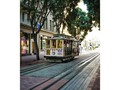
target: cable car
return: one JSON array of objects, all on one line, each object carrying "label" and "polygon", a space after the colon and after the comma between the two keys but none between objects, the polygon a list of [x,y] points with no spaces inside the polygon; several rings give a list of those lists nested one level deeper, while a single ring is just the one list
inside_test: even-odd
[{"label": "cable car", "polygon": [[79,43],[78,45],[79,41],[78,41],[74,38],[71,36],[66,35],[62,34],[56,34],[52,37],[54,38],[47,38],[46,41],[45,56],[43,57],[45,57],[47,61],[54,62],[59,62],[63,61],[61,62],[68,60],[72,60],[75,56],[79,55]]}]

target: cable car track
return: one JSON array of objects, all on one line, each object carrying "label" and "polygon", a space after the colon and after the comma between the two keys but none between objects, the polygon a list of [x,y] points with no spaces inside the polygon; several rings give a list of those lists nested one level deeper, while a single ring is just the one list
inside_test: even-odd
[{"label": "cable car track", "polygon": [[30,66],[24,67],[20,69],[20,73],[30,70],[34,68],[39,68],[37,67],[42,66],[46,64],[47,63],[39,63],[41,64],[37,64]]},{"label": "cable car track", "polygon": [[68,80],[68,83],[66,83],[58,89],[62,90],[74,90],[72,89],[79,90],[86,90],[87,87],[90,82],[91,78],[92,77],[99,66],[99,56],[97,56],[93,61],[84,68],[84,70],[81,70],[83,71],[77,73],[75,76]]},{"label": "cable car track", "polygon": [[[93,57],[88,57],[88,58],[81,62],[80,62],[71,68],[66,70],[59,74],[54,77],[52,77],[45,81],[39,84],[38,84],[35,86],[29,89],[30,90],[37,90],[39,89],[37,88],[42,88],[42,90],[46,90],[56,83],[60,81],[62,79],[68,76],[74,71],[75,71],[74,75],[72,75],[70,76],[70,80],[77,75],[79,71],[80,71],[93,60],[100,55],[98,54],[96,55],[93,56],[95,57],[91,56]],[[53,82],[44,87],[42,87],[48,83],[46,82],[51,82],[49,81]],[[41,90],[41,89],[40,89],[40,90]]]},{"label": "cable car track", "polygon": [[[57,63],[44,63],[40,64],[42,63],[39,64],[30,66],[21,68],[20,73],[21,76],[26,75],[30,73],[32,73],[43,69],[48,68],[52,66],[59,64]],[[77,58],[75,61],[76,61],[74,65],[79,62],[77,60],[76,62]],[[89,57],[89,58],[93,57],[93,55]],[[80,62],[85,62],[83,61],[85,60],[81,61]]]},{"label": "cable car track", "polygon": [[47,65],[43,64],[45,65],[40,65],[26,69],[20,72],[20,74],[21,76],[34,72],[47,68],[48,68],[50,67],[58,64],[54,63],[52,64],[50,63]]}]

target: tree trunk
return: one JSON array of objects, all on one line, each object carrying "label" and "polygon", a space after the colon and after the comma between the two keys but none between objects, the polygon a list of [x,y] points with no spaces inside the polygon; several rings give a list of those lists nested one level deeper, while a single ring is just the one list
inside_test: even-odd
[{"label": "tree trunk", "polygon": [[36,59],[39,60],[40,60],[39,55],[39,49],[37,43],[37,34],[35,34],[34,37],[34,42],[36,54]]}]

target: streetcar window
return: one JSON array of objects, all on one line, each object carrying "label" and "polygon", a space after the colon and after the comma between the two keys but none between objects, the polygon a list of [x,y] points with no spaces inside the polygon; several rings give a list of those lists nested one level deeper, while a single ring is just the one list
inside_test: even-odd
[{"label": "streetcar window", "polygon": [[46,40],[46,48],[50,48],[50,40]]},{"label": "streetcar window", "polygon": [[61,48],[62,48],[62,40],[58,40],[58,46],[56,47]]},{"label": "streetcar window", "polygon": [[52,46],[52,48],[56,48],[56,40],[51,40]]},{"label": "streetcar window", "polygon": [[70,47],[70,42],[71,41],[67,40],[67,47]]},{"label": "streetcar window", "polygon": [[46,50],[46,55],[50,55],[50,50]]},{"label": "streetcar window", "polygon": [[72,41],[68,40],[64,40],[64,55],[71,55],[72,53]]}]

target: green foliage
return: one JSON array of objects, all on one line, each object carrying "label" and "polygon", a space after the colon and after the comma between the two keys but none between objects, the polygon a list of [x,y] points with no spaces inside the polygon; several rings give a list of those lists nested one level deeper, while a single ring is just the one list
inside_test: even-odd
[{"label": "green foliage", "polygon": [[[71,12],[69,14],[66,19],[68,29],[69,33],[75,37],[80,34],[80,39],[83,40],[87,34],[89,30],[90,32],[92,31],[92,27],[97,27],[97,25],[100,29],[100,0],[83,0],[84,2],[87,6],[88,13],[83,12],[80,8],[76,8]],[[80,33],[82,32],[83,34]]]},{"label": "green foliage", "polygon": [[53,5],[55,5],[53,9],[52,8],[53,19],[55,22],[57,29],[58,33],[60,33],[60,30],[59,32],[61,25],[63,25],[63,30],[65,28],[67,24],[66,20],[65,20],[67,15],[71,12],[72,12],[72,11],[76,6],[79,1],[80,0],[59,0]]},{"label": "green foliage", "polygon": [[[82,9],[78,8],[74,8],[76,9],[72,9],[74,10],[68,15],[66,19],[68,30],[69,33],[75,37],[77,37],[75,36],[80,34],[81,36],[81,39],[85,37],[86,36],[88,31],[89,31],[91,26],[90,25],[90,21],[88,20],[90,20],[88,16],[87,17],[87,13],[83,12]],[[83,32],[86,34],[83,34],[83,37],[81,34]]]},{"label": "green foliage", "polygon": [[[100,29],[100,0],[83,0],[83,2],[87,5],[88,15],[91,21],[91,26],[98,26]],[[94,21],[94,22],[93,23],[93,21]]]}]

